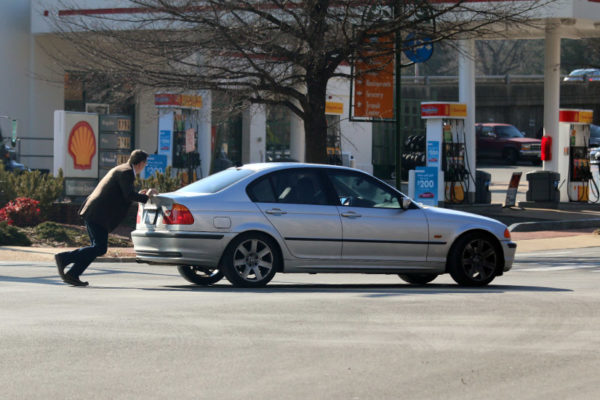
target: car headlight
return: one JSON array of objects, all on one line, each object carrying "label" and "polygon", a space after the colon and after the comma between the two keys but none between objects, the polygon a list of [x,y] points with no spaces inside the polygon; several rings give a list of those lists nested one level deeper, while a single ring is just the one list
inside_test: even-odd
[{"label": "car headlight", "polygon": [[531,150],[531,144],[523,144],[521,147],[522,150]]}]

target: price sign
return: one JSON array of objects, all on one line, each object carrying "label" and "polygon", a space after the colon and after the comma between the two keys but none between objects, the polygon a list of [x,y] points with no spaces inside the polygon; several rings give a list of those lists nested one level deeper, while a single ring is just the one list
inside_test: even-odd
[{"label": "price sign", "polygon": [[420,202],[426,205],[434,206],[438,206],[438,169],[435,167],[416,167],[415,172],[415,201]]},{"label": "price sign", "polygon": [[124,119],[120,118],[117,123],[119,132],[120,131],[130,131],[131,129],[131,121],[128,119]]},{"label": "price sign", "polygon": [[118,148],[121,149],[130,149],[131,143],[130,137],[126,137],[120,136],[122,137],[118,137]]}]

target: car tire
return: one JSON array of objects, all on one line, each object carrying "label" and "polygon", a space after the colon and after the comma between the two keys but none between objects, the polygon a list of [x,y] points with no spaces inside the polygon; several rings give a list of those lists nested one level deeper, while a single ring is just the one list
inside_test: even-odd
[{"label": "car tire", "polygon": [[451,276],[460,286],[484,286],[490,283],[496,276],[501,257],[500,250],[490,237],[484,234],[478,233],[469,233],[459,238],[453,246],[449,254],[448,265],[448,269]]},{"label": "car tire", "polygon": [[223,255],[222,264],[225,275],[232,285],[239,287],[264,287],[267,283],[271,281],[281,264],[282,260],[278,247],[275,241],[267,235],[255,232],[239,235],[228,245]]},{"label": "car tire", "polygon": [[421,273],[414,273],[412,274],[398,274],[399,277],[406,282],[415,285],[424,285],[429,283],[435,279],[438,275],[437,274]]},{"label": "car tire", "polygon": [[215,268],[196,266],[191,266],[184,265],[180,266],[177,266],[178,271],[181,276],[189,282],[199,285],[207,286],[215,283],[221,280],[224,275],[223,271]]},{"label": "car tire", "polygon": [[503,157],[507,164],[511,165],[515,165],[517,163],[518,159],[518,154],[516,150],[512,148],[509,148],[504,151],[503,156]]}]

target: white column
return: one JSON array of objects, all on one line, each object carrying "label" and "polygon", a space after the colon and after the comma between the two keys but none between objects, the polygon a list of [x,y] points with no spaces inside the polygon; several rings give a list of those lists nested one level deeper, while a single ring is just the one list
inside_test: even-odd
[{"label": "white column", "polygon": [[476,163],[475,122],[475,58],[475,39],[459,40],[458,72],[459,70],[459,102],[467,104],[467,116],[464,121],[465,127],[465,146],[466,152],[465,156],[466,166],[470,171],[469,180],[468,199],[471,204],[474,201],[476,188],[475,185]]},{"label": "white column", "polygon": [[305,138],[304,125],[303,120],[299,118],[296,114],[290,111],[290,152],[291,158],[295,159],[301,162],[305,162]]},{"label": "white column", "polygon": [[265,161],[266,139],[266,108],[262,105],[253,105],[243,112],[242,132],[242,164],[263,162]]},{"label": "white column", "polygon": [[207,177],[210,171],[211,159],[211,148],[212,126],[211,113],[212,115],[212,97],[210,91],[201,91],[200,93],[202,97],[202,107],[199,112],[200,120],[198,130],[198,147],[200,156],[202,177]]},{"label": "white column", "polygon": [[559,152],[562,147],[560,143],[559,130],[560,87],[560,35],[558,31],[557,24],[550,21],[546,27],[545,38],[544,79],[544,125],[545,135],[552,137],[552,160],[543,162],[543,169],[561,173],[561,180],[566,178],[566,170],[563,172],[559,165]]}]

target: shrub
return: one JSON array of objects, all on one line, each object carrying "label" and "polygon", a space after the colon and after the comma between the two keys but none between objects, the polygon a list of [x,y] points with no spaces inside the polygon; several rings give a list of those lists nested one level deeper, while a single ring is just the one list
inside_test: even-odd
[{"label": "shrub", "polygon": [[9,203],[0,210],[0,221],[4,221],[8,224],[24,227],[25,226],[33,226],[38,224],[41,220],[41,215],[39,206],[40,202],[33,199],[23,197],[19,197],[13,201],[7,202]]},{"label": "shrub", "polygon": [[63,242],[69,244],[74,241],[70,236],[64,226],[54,222],[43,222],[35,227],[35,232],[40,238],[59,242]]},{"label": "shrub", "polygon": [[186,184],[184,175],[182,172],[178,172],[174,177],[171,176],[172,172],[171,166],[168,166],[162,174],[157,171],[154,176],[143,179],[136,177],[136,185],[144,189],[154,188],[160,192],[158,193],[165,193],[174,191],[182,187]]},{"label": "shrub", "polygon": [[25,233],[21,232],[18,228],[9,225],[5,222],[0,222],[0,245],[26,246],[31,246],[31,242]]},{"label": "shrub", "polygon": [[14,186],[13,177],[14,179],[14,174],[5,170],[4,163],[0,161],[0,207],[4,205],[9,201],[15,199],[17,196]]},{"label": "shrub", "polygon": [[4,205],[8,202],[18,197],[25,197],[34,199],[40,202],[39,206],[42,216],[45,217],[49,214],[52,204],[62,196],[64,185],[64,181],[62,169],[59,170],[59,175],[56,177],[48,174],[44,174],[39,171],[25,171],[19,174],[12,173],[5,171],[3,166],[0,162],[0,206]]},{"label": "shrub", "polygon": [[18,175],[14,175],[14,186],[17,196],[31,198],[39,201],[39,206],[42,216],[47,216],[54,202],[62,196],[64,185],[63,173],[61,169],[57,178],[49,174],[44,174],[39,171],[26,171]]}]

